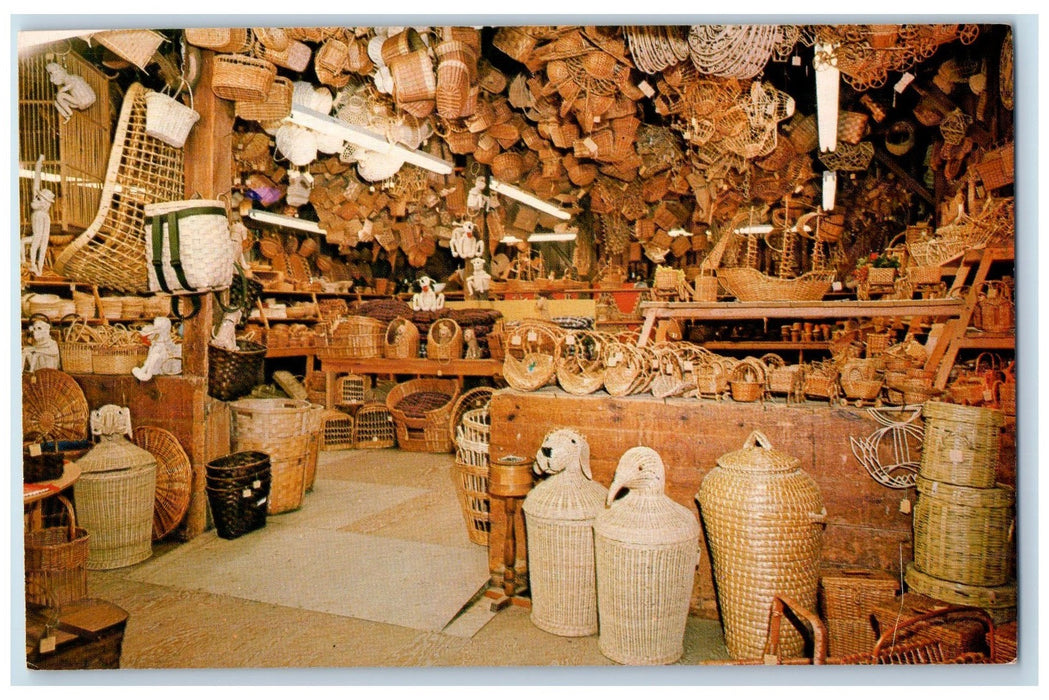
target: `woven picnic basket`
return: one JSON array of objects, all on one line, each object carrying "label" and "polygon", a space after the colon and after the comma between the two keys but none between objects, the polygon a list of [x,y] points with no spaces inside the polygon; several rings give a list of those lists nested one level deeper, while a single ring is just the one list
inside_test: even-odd
[{"label": "woven picnic basket", "polygon": [[364,316],[348,316],[334,321],[327,346],[317,349],[317,355],[319,360],[344,358],[355,359],[364,359],[377,358],[382,356],[387,327],[387,324],[377,319]]},{"label": "woven picnic basket", "polygon": [[980,407],[964,406],[938,401],[929,401],[924,405],[925,434],[921,460],[920,475],[929,480],[976,488],[991,488],[995,486],[999,451],[1000,433],[1004,420],[1001,411]]},{"label": "woven picnic basket", "polygon": [[243,398],[230,403],[232,449],[237,452],[253,451],[265,453],[270,457],[271,484],[267,509],[270,515],[296,510],[301,507],[307,486],[307,468],[310,456],[311,445],[316,439],[316,430],[310,425],[312,405],[306,401],[271,398]]},{"label": "woven picnic basket", "polygon": [[829,568],[821,572],[819,594],[820,614],[827,624],[830,657],[840,657],[856,653],[869,652],[878,639],[870,618],[875,606],[892,602],[901,587],[897,578],[885,571],[859,568]]},{"label": "woven picnic basket", "polygon": [[264,99],[247,101],[239,99],[235,104],[235,113],[238,118],[265,123],[279,121],[291,115],[293,88],[291,80],[282,76],[276,76]]},{"label": "woven picnic basket", "polygon": [[565,332],[558,340],[554,354],[555,372],[559,385],[568,393],[576,395],[592,394],[603,386],[605,369],[602,361],[604,340],[599,334],[591,331],[570,330]]},{"label": "woven picnic basket", "polygon": [[975,586],[996,586],[1004,584],[1010,579],[1010,553],[1014,526],[1014,491],[1009,487],[974,488],[933,481],[920,475],[916,479],[918,496],[914,511],[914,561],[918,571],[937,578]]},{"label": "woven picnic basket", "polygon": [[729,384],[732,397],[734,401],[751,402],[762,400],[767,386],[767,371],[764,365],[759,359],[752,357],[746,357],[734,366],[729,377]]},{"label": "woven picnic basket", "polygon": [[28,531],[24,537],[24,566],[26,603],[59,607],[86,597],[88,592],[86,563],[88,555],[90,535],[87,530],[77,525],[76,517],[72,504],[66,496],[60,494],[56,497],[62,505],[67,524]]},{"label": "woven picnic basket", "polygon": [[[822,532],[826,514],[818,486],[801,468],[799,458],[774,449],[762,433],[753,431],[740,450],[724,454],[703,480],[697,496],[714,566],[714,578],[729,655],[736,660],[762,656],[768,628],[768,613],[774,594],[788,595],[807,609],[815,609],[818,584]],[[786,656],[801,655],[803,639],[792,629],[781,642]]]},{"label": "woven picnic basket", "polygon": [[385,404],[393,420],[400,448],[408,451],[441,453],[452,451],[452,441],[447,427],[455,401],[459,394],[459,385],[454,379],[420,378],[400,383],[392,389],[386,398]]},{"label": "woven picnic basket", "polygon": [[264,361],[267,350],[266,346],[245,339],[238,339],[236,351],[208,344],[208,395],[227,402],[248,395],[256,385],[262,382]]},{"label": "woven picnic basket", "polygon": [[452,360],[462,358],[463,348],[463,336],[462,329],[457,321],[451,318],[442,318],[433,322],[427,332],[426,358],[436,360]]},{"label": "woven picnic basket", "polygon": [[240,54],[220,54],[215,56],[211,88],[215,95],[223,99],[234,101],[259,102],[265,100],[277,75],[276,66],[268,60]]},{"label": "woven picnic basket", "polygon": [[528,546],[528,563],[531,600],[531,620],[539,629],[562,636],[587,636],[598,632],[597,592],[593,527],[595,518],[605,507],[608,489],[592,480],[589,463],[589,447],[584,436],[568,429],[547,434],[542,446],[550,450],[547,462],[554,473],[534,486],[525,499],[523,505]]},{"label": "woven picnic basket", "polygon": [[383,350],[383,356],[387,358],[404,359],[418,358],[419,354],[420,337],[418,329],[412,321],[403,317],[399,317],[390,321],[385,334]]}]

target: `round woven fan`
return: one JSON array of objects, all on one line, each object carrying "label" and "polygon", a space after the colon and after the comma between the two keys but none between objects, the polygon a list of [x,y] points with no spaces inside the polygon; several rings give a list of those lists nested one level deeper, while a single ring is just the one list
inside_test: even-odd
[{"label": "round woven fan", "polygon": [[456,429],[466,411],[487,407],[494,392],[493,387],[479,386],[463,392],[456,401],[452,409],[449,422],[449,427],[452,443],[457,445]]},{"label": "round woven fan", "polygon": [[134,429],[133,436],[136,445],[152,454],[157,461],[152,539],[156,541],[170,533],[181,521],[189,507],[192,472],[190,459],[175,436],[167,430],[150,426],[139,426]]},{"label": "round woven fan", "polygon": [[24,440],[34,442],[70,440],[86,440],[88,424],[88,404],[82,389],[71,376],[59,370],[43,368],[22,376],[22,419]]}]

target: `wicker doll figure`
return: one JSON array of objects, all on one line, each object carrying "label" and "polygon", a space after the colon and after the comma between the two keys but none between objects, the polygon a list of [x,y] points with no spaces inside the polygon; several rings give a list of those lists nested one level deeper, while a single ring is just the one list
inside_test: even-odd
[{"label": "wicker doll figure", "polygon": [[[52,191],[41,186],[42,178],[43,154],[37,160],[34,173],[33,198],[30,205],[32,213],[30,218],[32,237],[22,239],[22,261],[28,264],[30,270],[37,275],[42,275],[48,247],[51,226],[50,209],[55,200],[55,195]],[[27,258],[26,251],[27,245],[29,249]]]},{"label": "wicker doll figure", "polygon": [[132,368],[132,374],[141,381],[147,381],[158,375],[176,375],[181,373],[182,363],[182,347],[174,341],[170,320],[165,317],[156,317],[153,322],[142,329],[141,335],[150,341],[150,347],[145,361],[142,367]]},{"label": "wicker doll figure", "polygon": [[58,63],[51,62],[47,64],[46,68],[52,83],[58,87],[54,103],[56,108],[65,121],[70,121],[73,109],[82,110],[91,106],[96,101],[96,95],[88,83],[80,76],[71,74]]},{"label": "wicker doll figure", "polygon": [[23,348],[22,353],[23,369],[33,372],[41,368],[59,369],[60,359],[58,344],[51,334],[51,325],[42,319],[36,319],[30,327],[33,343]]},{"label": "wicker doll figure", "polygon": [[483,243],[476,233],[476,227],[471,221],[462,221],[453,230],[449,245],[449,249],[453,256],[466,259],[477,257],[483,254]]}]

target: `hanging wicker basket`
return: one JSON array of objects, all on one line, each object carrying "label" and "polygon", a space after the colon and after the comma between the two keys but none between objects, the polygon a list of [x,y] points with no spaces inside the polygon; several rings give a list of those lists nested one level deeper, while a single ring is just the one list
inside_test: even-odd
[{"label": "hanging wicker basket", "polygon": [[266,99],[277,73],[276,66],[268,60],[237,54],[222,54],[215,57],[211,88],[215,95],[221,98],[233,101],[260,102]]},{"label": "hanging wicker basket", "polygon": [[190,92],[190,105],[183,104],[176,96],[169,95],[164,92],[150,91],[145,94],[146,108],[146,134],[176,148],[183,148],[192,128],[200,118],[200,114],[192,107],[192,92]]}]

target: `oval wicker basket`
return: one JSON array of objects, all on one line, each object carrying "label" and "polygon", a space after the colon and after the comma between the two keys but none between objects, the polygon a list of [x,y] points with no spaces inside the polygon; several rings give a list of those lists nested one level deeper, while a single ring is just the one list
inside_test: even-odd
[{"label": "oval wicker basket", "polygon": [[448,428],[451,413],[459,393],[459,384],[453,379],[420,378],[401,383],[394,387],[386,397],[386,407],[393,419],[400,448],[409,451],[442,453],[452,451],[452,442]]},{"label": "oval wicker basket", "polygon": [[317,349],[318,359],[364,359],[377,358],[382,356],[387,327],[386,323],[377,319],[364,316],[341,317],[333,323],[327,346]]},{"label": "oval wicker basket", "polygon": [[988,612],[996,624],[1002,624],[1016,619],[1017,605],[1017,586],[1014,581],[1000,586],[973,586],[944,580],[922,573],[910,562],[905,566],[904,581],[910,591],[957,605],[975,606]]},{"label": "oval wicker basket", "polygon": [[215,95],[221,98],[233,101],[258,102],[265,100],[277,75],[276,66],[268,60],[237,54],[221,54],[215,57],[211,88]]}]

